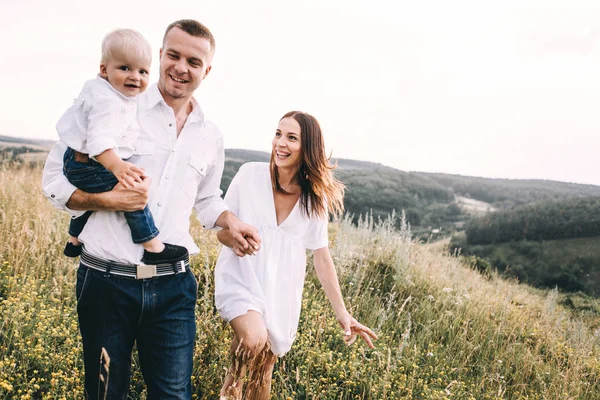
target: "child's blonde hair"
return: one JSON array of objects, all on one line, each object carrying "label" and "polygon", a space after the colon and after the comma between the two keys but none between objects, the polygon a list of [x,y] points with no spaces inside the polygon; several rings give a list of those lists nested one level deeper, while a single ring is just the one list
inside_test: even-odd
[{"label": "child's blonde hair", "polygon": [[150,45],[140,33],[131,29],[118,29],[111,32],[105,36],[102,42],[102,52],[101,63],[106,63],[120,54],[133,54],[138,58],[149,63],[150,64],[152,57],[152,51]]}]

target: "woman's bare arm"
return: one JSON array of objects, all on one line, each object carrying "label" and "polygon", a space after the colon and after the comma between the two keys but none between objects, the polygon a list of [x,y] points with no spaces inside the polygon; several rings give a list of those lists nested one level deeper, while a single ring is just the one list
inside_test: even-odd
[{"label": "woman's bare arm", "polygon": [[349,345],[355,341],[359,334],[372,349],[374,347],[371,339],[377,339],[377,335],[372,330],[356,321],[349,313],[345,306],[334,264],[329,251],[328,246],[314,251],[314,265],[318,278],[335,313],[339,324],[344,330],[345,335],[344,340]]}]

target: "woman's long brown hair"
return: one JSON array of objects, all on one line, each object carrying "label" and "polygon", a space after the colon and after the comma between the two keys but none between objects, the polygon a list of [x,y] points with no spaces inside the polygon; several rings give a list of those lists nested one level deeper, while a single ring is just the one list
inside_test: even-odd
[{"label": "woman's long brown hair", "polygon": [[[301,129],[300,135],[301,141],[301,163],[297,175],[297,181],[301,189],[301,206],[307,216],[327,217],[328,212],[338,218],[344,211],[343,201],[345,186],[333,176],[333,171],[338,164],[331,165],[325,151],[323,135],[318,121],[312,116],[306,113],[298,111],[289,111],[281,119],[292,117],[297,121]],[[281,193],[288,194],[279,184],[279,176],[273,153],[272,151],[270,165],[273,188]]]}]

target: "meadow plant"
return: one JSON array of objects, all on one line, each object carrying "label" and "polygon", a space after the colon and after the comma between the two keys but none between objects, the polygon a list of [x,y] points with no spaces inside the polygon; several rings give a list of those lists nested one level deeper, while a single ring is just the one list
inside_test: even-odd
[{"label": "meadow plant", "polygon": [[[410,239],[410,228],[401,214],[398,232],[394,215],[383,221],[365,215],[353,226],[349,217],[330,225],[330,244],[346,303],[358,320],[375,329],[380,338],[372,351],[359,342],[348,348],[309,261],[299,333],[291,351],[276,364],[273,383],[273,399],[600,399],[600,336],[596,314],[582,319],[560,304],[562,294],[555,291],[542,291],[500,279],[496,275],[484,276],[463,263],[462,258],[447,254],[438,246],[415,243]],[[83,365],[74,294],[76,262],[60,255],[67,236],[68,216],[52,208],[40,191],[41,169],[6,165],[0,167],[0,399],[82,399]],[[192,223],[192,233],[202,252],[192,258],[192,268],[199,281],[197,333],[193,375],[194,399],[216,399],[229,362],[230,327],[220,320],[213,303],[214,284],[213,271],[220,247],[212,232],[203,231],[199,223]],[[142,377],[134,355],[130,398],[146,398]]]}]

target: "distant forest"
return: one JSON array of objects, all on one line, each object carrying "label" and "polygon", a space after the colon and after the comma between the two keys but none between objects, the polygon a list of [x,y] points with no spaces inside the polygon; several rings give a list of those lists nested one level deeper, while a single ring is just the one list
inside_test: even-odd
[{"label": "distant forest", "polygon": [[[335,175],[346,185],[345,207],[347,212],[357,219],[359,215],[372,214],[376,218],[385,218],[394,211],[399,212],[404,210],[415,234],[422,238],[427,238],[427,233],[433,229],[440,228],[448,234],[459,229],[473,217],[456,202],[456,196],[463,196],[490,203],[496,208],[509,209],[517,205],[548,199],[563,199],[593,196],[600,196],[600,187],[596,186],[537,180],[522,180],[492,179],[443,174],[434,174],[402,171],[376,163],[343,159],[333,159],[338,165]],[[259,161],[268,162],[270,158],[269,153],[256,151],[229,149],[226,153],[226,162],[221,187],[225,193],[232,178],[243,163],[250,161]]]},{"label": "distant forest", "polygon": [[571,199],[559,201],[544,201],[503,211],[494,212],[478,218],[474,218],[466,225],[466,235],[468,244],[492,244],[523,240],[548,240],[600,236],[600,197],[588,197]]},{"label": "distant forest", "polygon": [[451,250],[460,249],[462,254],[475,257],[474,261],[478,269],[485,270],[493,267],[504,275],[540,287],[557,287],[566,291],[581,291],[594,296],[600,296],[600,197],[570,199],[559,201],[543,201],[509,210],[490,213],[478,218],[473,218],[467,225],[465,232],[452,237]]},{"label": "distant forest", "polygon": [[[357,219],[359,215],[371,214],[375,217],[385,217],[393,211],[405,211],[417,239],[428,239],[433,229],[441,228],[445,234],[460,231],[463,224],[467,230],[454,236],[450,245],[452,249],[460,249],[463,255],[472,257],[474,265],[485,273],[494,268],[507,278],[514,278],[538,287],[559,288],[566,291],[586,293],[593,296],[600,296],[600,187],[552,181],[495,179],[399,171],[376,163],[339,159],[335,174],[347,187],[345,199],[346,210]],[[248,161],[269,161],[269,153],[234,150],[227,150],[222,188],[224,192],[241,164]],[[471,215],[457,203],[456,196],[462,196],[485,202],[500,210],[480,216]]]},{"label": "distant forest", "polygon": [[16,162],[20,161],[22,154],[34,153],[38,153],[43,152],[43,150],[25,146],[11,146],[7,147],[0,147],[0,161],[7,161]]},{"label": "distant forest", "polygon": [[481,245],[472,245],[467,242],[463,232],[453,236],[450,245],[451,251],[459,251],[462,255],[472,257],[472,266],[487,274],[491,269],[495,269],[507,278],[516,278],[520,281],[541,288],[558,288],[563,291],[572,292],[583,292],[589,295],[600,297],[600,237],[557,240],[529,241],[524,240],[497,244]]},{"label": "distant forest", "polygon": [[[374,219],[380,218],[384,219],[394,211],[398,212],[405,211],[409,223],[419,232],[419,227],[444,227],[451,231],[456,221],[463,221],[469,218],[455,202],[454,195],[451,190],[443,187],[433,180],[414,173],[409,173],[374,163],[340,159],[336,160],[339,168],[334,171],[337,178],[346,185],[345,205],[346,211],[356,220],[362,215],[373,215]],[[259,161],[268,162],[270,158],[268,153],[243,150],[226,150],[226,160],[221,188],[225,192],[238,169],[244,163],[250,161]]]},{"label": "distant forest", "polygon": [[[430,240],[434,231],[443,236],[454,232],[450,246],[469,258],[474,267],[485,273],[495,269],[505,276],[540,287],[558,287],[562,290],[583,292],[600,297],[600,186],[586,185],[540,180],[524,180],[492,179],[436,173],[405,172],[376,163],[343,159],[334,159],[338,166],[334,173],[346,185],[345,208],[355,221],[362,215],[370,214],[375,218],[385,218],[394,211],[399,212],[404,210],[416,240]],[[270,154],[265,152],[231,149],[226,151],[226,159],[221,188],[225,193],[233,177],[241,165],[250,161],[269,162]],[[0,136],[0,159],[11,162],[19,161],[22,154],[38,152],[46,143]],[[459,202],[458,196],[479,200],[498,210],[484,215],[471,210]]]},{"label": "distant forest", "polygon": [[495,208],[508,209],[518,205],[522,205],[545,200],[558,200],[576,197],[600,196],[600,186],[579,184],[545,180],[529,180],[495,179],[436,173],[418,173],[419,175],[430,178],[444,187],[451,189],[455,194],[491,203]]}]

